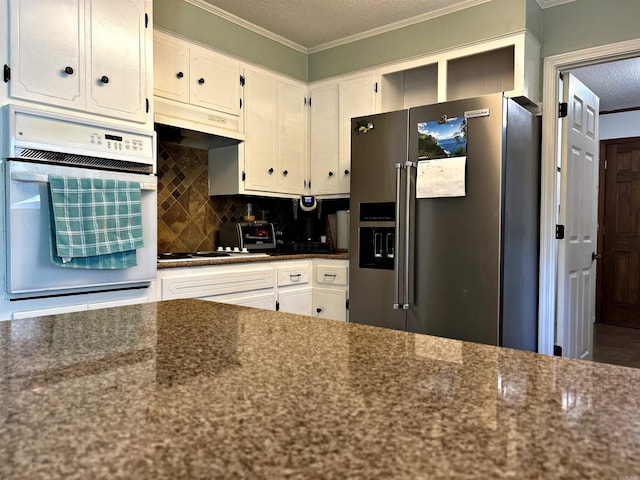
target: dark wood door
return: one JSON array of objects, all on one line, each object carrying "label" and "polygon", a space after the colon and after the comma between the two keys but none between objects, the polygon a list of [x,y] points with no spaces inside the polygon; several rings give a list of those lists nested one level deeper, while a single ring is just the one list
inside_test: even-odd
[{"label": "dark wood door", "polygon": [[601,270],[602,274],[602,310],[601,321],[608,324],[640,328],[640,138],[611,140],[603,142],[606,164],[604,175],[605,190],[602,221],[603,225]]}]

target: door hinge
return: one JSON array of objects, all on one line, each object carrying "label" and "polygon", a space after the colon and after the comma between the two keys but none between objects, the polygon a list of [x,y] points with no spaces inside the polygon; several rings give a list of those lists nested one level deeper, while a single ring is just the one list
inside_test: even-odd
[{"label": "door hinge", "polygon": [[145,99],[146,105],[146,113],[149,113],[150,107],[150,103],[148,98]]},{"label": "door hinge", "polygon": [[279,311],[280,310],[280,306],[279,301],[276,301],[275,308],[276,311]]},{"label": "door hinge", "polygon": [[145,14],[145,29],[148,28],[149,18],[148,14],[146,12]]},{"label": "door hinge", "polygon": [[553,351],[553,355],[561,357],[562,355],[562,346],[558,345],[554,345]]},{"label": "door hinge", "polygon": [[11,72],[10,68],[6,63],[4,66],[4,82],[6,83],[10,80],[11,76]]},{"label": "door hinge", "polygon": [[242,181],[244,182],[246,179],[246,174],[243,170],[242,175]]},{"label": "door hinge", "polygon": [[568,113],[568,104],[565,102],[560,102],[559,105],[558,114],[559,118],[562,118],[567,117]]},{"label": "door hinge", "polygon": [[378,82],[375,82],[374,85],[374,92],[377,93],[378,93]]},{"label": "door hinge", "polygon": [[240,75],[240,84],[243,88],[245,85],[245,77],[242,75]]},{"label": "door hinge", "polygon": [[564,239],[565,237],[565,227],[566,226],[558,224],[560,225],[556,225],[555,236],[556,239]]}]

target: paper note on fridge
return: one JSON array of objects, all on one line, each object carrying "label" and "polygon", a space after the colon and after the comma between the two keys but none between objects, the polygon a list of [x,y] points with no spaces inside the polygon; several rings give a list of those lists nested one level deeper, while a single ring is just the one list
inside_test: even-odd
[{"label": "paper note on fridge", "polygon": [[416,198],[462,197],[466,195],[465,177],[466,163],[466,156],[458,157],[429,160],[423,160],[418,162],[416,183]]}]

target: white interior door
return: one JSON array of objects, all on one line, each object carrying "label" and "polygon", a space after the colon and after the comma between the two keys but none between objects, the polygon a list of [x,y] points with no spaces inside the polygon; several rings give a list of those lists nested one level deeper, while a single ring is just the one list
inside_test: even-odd
[{"label": "white interior door", "polygon": [[596,265],[591,255],[596,252],[597,224],[598,158],[598,128],[599,98],[571,74],[564,74],[564,100],[568,105],[568,116],[562,120],[562,156],[559,222],[565,226],[565,239],[559,241],[558,252],[557,343],[563,347],[563,356],[584,359],[592,359],[593,327],[595,319],[595,279]]}]

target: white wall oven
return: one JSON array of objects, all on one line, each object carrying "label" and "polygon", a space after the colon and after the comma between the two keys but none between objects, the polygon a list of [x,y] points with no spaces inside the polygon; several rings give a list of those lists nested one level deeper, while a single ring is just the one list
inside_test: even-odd
[{"label": "white wall oven", "polygon": [[[6,266],[4,273],[7,298],[16,299],[75,293],[85,293],[148,285],[156,276],[157,224],[157,179],[155,175],[155,142],[153,133],[82,120],[29,108],[10,105],[3,108],[4,135],[3,167],[5,246],[3,253]],[[51,245],[54,223],[51,216],[49,182],[50,176],[78,179],[105,179],[139,183],[142,226],[143,246],[135,250],[136,264],[125,268],[64,268],[52,262]]]}]

